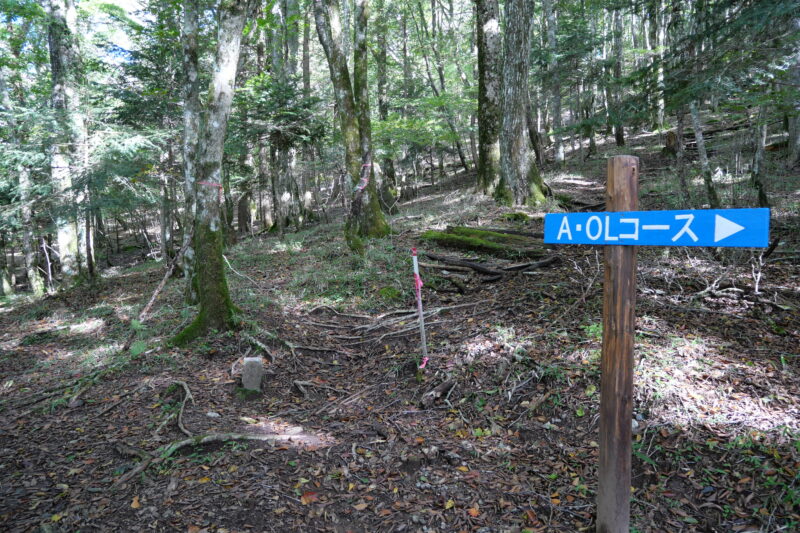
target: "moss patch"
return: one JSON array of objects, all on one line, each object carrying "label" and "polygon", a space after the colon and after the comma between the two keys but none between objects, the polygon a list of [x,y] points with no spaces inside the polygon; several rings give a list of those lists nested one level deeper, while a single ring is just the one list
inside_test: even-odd
[{"label": "moss patch", "polygon": [[453,227],[444,232],[429,230],[422,234],[420,238],[445,246],[462,250],[471,251],[509,258],[530,257],[539,257],[543,255],[543,251],[539,248],[531,248],[532,241],[521,236],[509,235],[463,227]]},{"label": "moss patch", "polygon": [[530,217],[526,213],[518,212],[508,213],[501,215],[503,219],[508,221],[515,222],[526,222],[530,220]]}]

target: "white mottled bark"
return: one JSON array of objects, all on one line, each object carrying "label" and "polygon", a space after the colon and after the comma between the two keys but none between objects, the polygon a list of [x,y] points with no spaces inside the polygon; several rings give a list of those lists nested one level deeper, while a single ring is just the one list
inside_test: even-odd
[{"label": "white mottled bark", "polygon": [[195,251],[192,241],[192,228],[194,223],[196,210],[196,180],[197,148],[200,126],[200,84],[198,60],[198,38],[199,28],[198,23],[199,9],[198,0],[183,0],[183,17],[181,34],[183,73],[183,131],[182,148],[185,204],[183,245],[186,250],[182,258],[182,268],[186,282],[185,297],[188,303],[193,304],[197,302],[197,295],[194,282],[194,273]]},{"label": "white mottled bark", "polygon": [[52,82],[52,104],[56,115],[57,129],[54,143],[51,148],[50,162],[52,183],[60,204],[56,209],[57,246],[63,281],[68,284],[80,274],[79,230],[73,185],[85,162],[86,142],[85,124],[80,109],[79,83],[80,79],[80,62],[77,34],[77,17],[74,0],[51,0],[47,6],[50,19],[48,37]]}]

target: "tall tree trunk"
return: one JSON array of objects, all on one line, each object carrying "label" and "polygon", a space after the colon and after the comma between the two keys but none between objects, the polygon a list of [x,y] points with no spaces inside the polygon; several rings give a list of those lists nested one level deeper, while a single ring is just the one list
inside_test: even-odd
[{"label": "tall tree trunk", "polygon": [[622,111],[621,106],[623,89],[622,84],[623,44],[623,29],[622,12],[621,8],[616,8],[613,13],[614,29],[614,78],[615,82],[614,99],[615,108],[614,117],[614,131],[616,146],[625,146],[624,129],[622,121]]},{"label": "tall tree trunk", "polygon": [[[792,113],[789,118],[789,156],[787,162],[787,167],[791,169],[800,163],[800,97],[795,97]],[[789,80],[796,90],[800,85],[800,45],[795,52],[790,69],[790,75]],[[800,31],[800,17],[794,23],[796,30]]]},{"label": "tall tree trunk", "polygon": [[223,150],[237,69],[243,28],[248,9],[249,0],[224,0],[219,8],[219,24],[215,66],[205,102],[206,114],[202,131],[198,144],[197,187],[197,209],[194,230],[195,235],[197,284],[199,308],[198,315],[192,323],[173,340],[178,344],[182,344],[204,333],[209,329],[224,331],[234,328],[234,307],[230,299],[223,261],[223,230],[221,218],[222,166]]},{"label": "tall tree trunk", "polygon": [[499,139],[501,110],[500,104],[501,94],[500,80],[502,59],[500,54],[502,43],[500,31],[499,9],[498,0],[476,0],[476,23],[478,62],[478,120],[479,140],[477,174],[478,188],[485,194],[493,194],[500,178],[500,143]]},{"label": "tall tree trunk", "polygon": [[81,70],[77,33],[77,17],[74,0],[50,0],[48,14],[50,18],[48,36],[52,82],[52,104],[55,112],[57,127],[55,142],[51,148],[50,167],[54,190],[62,205],[56,208],[57,243],[63,281],[68,284],[79,276],[81,268],[77,213],[73,183],[84,162],[81,154],[85,149],[85,124],[80,109],[80,90]]},{"label": "tall tree trunk", "polygon": [[[376,8],[378,12],[375,29],[377,44],[376,62],[377,78],[378,113],[380,121],[385,122],[388,118],[389,105],[387,93],[388,78],[387,73],[387,36],[388,30],[386,9],[384,0],[378,0]],[[386,148],[387,152],[382,159],[381,165],[382,171],[382,178],[380,192],[382,207],[386,213],[393,214],[397,212],[397,187],[394,160],[391,154],[392,150],[391,139],[388,139]]]},{"label": "tall tree trunk", "polygon": [[185,251],[181,261],[185,282],[185,301],[190,304],[197,304],[197,293],[196,280],[194,275],[195,251],[192,228],[196,217],[197,188],[196,181],[197,152],[201,117],[198,39],[199,31],[198,21],[199,13],[199,0],[183,0],[183,17],[181,33],[183,76],[183,129],[182,148],[185,206],[183,244]]},{"label": "tall tree trunk", "polygon": [[556,36],[557,24],[556,17],[553,6],[553,0],[543,0],[543,9],[547,27],[546,36],[548,56],[548,68],[552,93],[551,106],[552,104],[552,110],[554,149],[555,162],[563,163],[565,159],[561,129],[562,125],[561,92],[560,74],[557,59],[558,50]]},{"label": "tall tree trunk", "polygon": [[758,197],[758,202],[760,207],[769,207],[769,202],[767,197],[763,180],[764,174],[763,168],[764,164],[765,148],[768,130],[767,107],[762,104],[759,108],[759,112],[754,129],[755,135],[755,144],[756,148],[754,153],[751,177],[751,184],[756,189]]},{"label": "tall tree trunk", "polygon": [[713,182],[713,177],[707,155],[704,139],[702,125],[697,107],[696,102],[692,101],[689,105],[692,124],[694,130],[703,180],[705,185],[710,207],[715,209],[720,207],[720,201]]},{"label": "tall tree trunk", "polygon": [[[318,35],[327,59],[339,116],[345,155],[345,164],[354,189],[350,212],[345,228],[345,237],[350,248],[358,253],[363,253],[364,247],[362,237],[381,237],[386,235],[390,229],[379,206],[374,180],[370,178],[372,152],[363,155],[360,130],[353,86],[344,50],[344,44],[340,13],[337,0],[314,0],[314,9]],[[364,38],[362,46],[366,46],[366,28],[359,25],[355,34],[363,33]],[[366,80],[359,80],[357,84],[359,89],[366,86]],[[362,155],[366,157],[362,163]]]},{"label": "tall tree trunk", "polygon": [[508,0],[505,7],[505,24],[506,32],[504,46],[502,118],[502,133],[500,138],[501,160],[501,179],[494,196],[499,203],[508,204],[512,201],[519,205],[537,205],[544,200],[544,185],[529,146],[529,137],[526,116],[528,105],[528,77],[530,53],[530,36],[533,14],[533,0]]}]

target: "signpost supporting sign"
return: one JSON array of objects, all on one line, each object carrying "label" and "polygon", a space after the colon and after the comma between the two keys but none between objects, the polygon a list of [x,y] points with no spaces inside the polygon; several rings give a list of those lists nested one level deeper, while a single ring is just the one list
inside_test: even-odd
[{"label": "signpost supporting sign", "polygon": [[584,244],[605,245],[605,261],[599,433],[599,454],[597,516],[597,533],[628,533],[630,518],[632,412],[633,402],[633,360],[635,325],[636,270],[636,246],[649,245],[660,246],[767,247],[770,209],[749,209],[670,211],[637,211],[639,160],[633,156],[616,156],[608,159],[608,177],[606,195],[607,212],[595,213],[546,214],[544,242],[555,244]]}]

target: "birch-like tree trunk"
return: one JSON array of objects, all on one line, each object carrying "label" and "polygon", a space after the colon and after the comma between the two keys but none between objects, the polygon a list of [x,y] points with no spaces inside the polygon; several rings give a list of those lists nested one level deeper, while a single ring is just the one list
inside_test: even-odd
[{"label": "birch-like tree trunk", "polygon": [[85,160],[81,155],[86,149],[86,131],[84,119],[80,109],[80,87],[81,71],[77,31],[77,17],[74,0],[50,0],[48,7],[49,22],[48,31],[52,85],[52,103],[56,118],[57,128],[50,156],[51,179],[61,206],[56,208],[57,246],[63,281],[69,284],[79,276],[81,269],[81,255],[76,201],[73,186]]},{"label": "birch-like tree trunk", "polygon": [[554,144],[554,157],[556,162],[563,163],[565,158],[561,131],[562,125],[561,92],[560,74],[557,59],[557,44],[556,35],[557,25],[556,16],[553,5],[553,0],[543,0],[542,5],[547,28],[546,33],[546,37],[548,57],[548,68],[552,93],[551,103],[552,109],[552,124]]},{"label": "birch-like tree trunk", "polygon": [[177,344],[183,344],[211,329],[225,331],[234,328],[234,307],[230,299],[223,260],[223,229],[221,217],[222,189],[222,168],[223,150],[237,69],[243,29],[248,10],[249,0],[223,0],[218,7],[219,17],[218,37],[214,69],[205,101],[205,116],[197,147],[197,207],[194,231],[196,261],[195,266],[199,307],[198,315],[192,323],[173,340]]},{"label": "birch-like tree trunk", "polygon": [[478,120],[479,140],[477,174],[478,188],[485,194],[493,194],[500,178],[500,143],[499,139],[501,118],[501,87],[500,82],[502,59],[501,55],[502,41],[500,31],[499,5],[497,0],[476,0],[476,24],[478,63]]},{"label": "birch-like tree trunk", "polygon": [[[354,92],[354,86],[351,82],[350,72],[344,50],[344,39],[338,2],[334,0],[314,0],[314,10],[318,36],[326,56],[328,64],[340,121],[342,140],[345,152],[345,165],[354,188],[349,216],[345,226],[345,237],[350,248],[359,253],[363,253],[364,247],[362,237],[382,237],[388,233],[389,227],[380,208],[377,196],[377,190],[374,180],[370,178],[372,159],[371,148],[366,154],[362,153],[362,141]],[[366,27],[359,24],[356,31],[357,37],[360,31],[364,36],[362,47],[366,45]],[[366,80],[357,82],[359,88],[366,87]]]},{"label": "birch-like tree trunk", "polygon": [[183,127],[182,150],[185,206],[183,228],[183,246],[185,250],[181,264],[185,281],[185,301],[190,304],[197,304],[196,281],[194,275],[195,253],[192,230],[196,213],[196,180],[197,146],[199,135],[201,114],[200,103],[200,87],[198,49],[198,34],[199,0],[183,0],[183,15],[181,33],[183,76]]},{"label": "birch-like tree trunk", "polygon": [[769,203],[764,184],[763,176],[765,151],[765,147],[768,131],[767,107],[763,104],[759,107],[759,111],[754,129],[755,137],[755,144],[756,148],[754,153],[751,177],[751,185],[756,189],[758,197],[758,202],[760,207],[769,207]]},{"label": "birch-like tree trunk", "polygon": [[691,119],[696,141],[701,168],[702,175],[706,190],[710,208],[715,209],[720,207],[720,201],[713,182],[713,176],[708,159],[703,134],[703,128],[697,107],[696,102],[692,101],[689,105]]},{"label": "birch-like tree trunk", "polygon": [[530,54],[530,34],[533,17],[533,0],[508,0],[505,7],[505,27],[502,110],[502,131],[500,139],[501,161],[501,178],[495,194],[497,201],[503,204],[536,205],[544,201],[544,186],[532,152],[529,147],[529,136],[526,115],[528,107],[528,78]]}]

